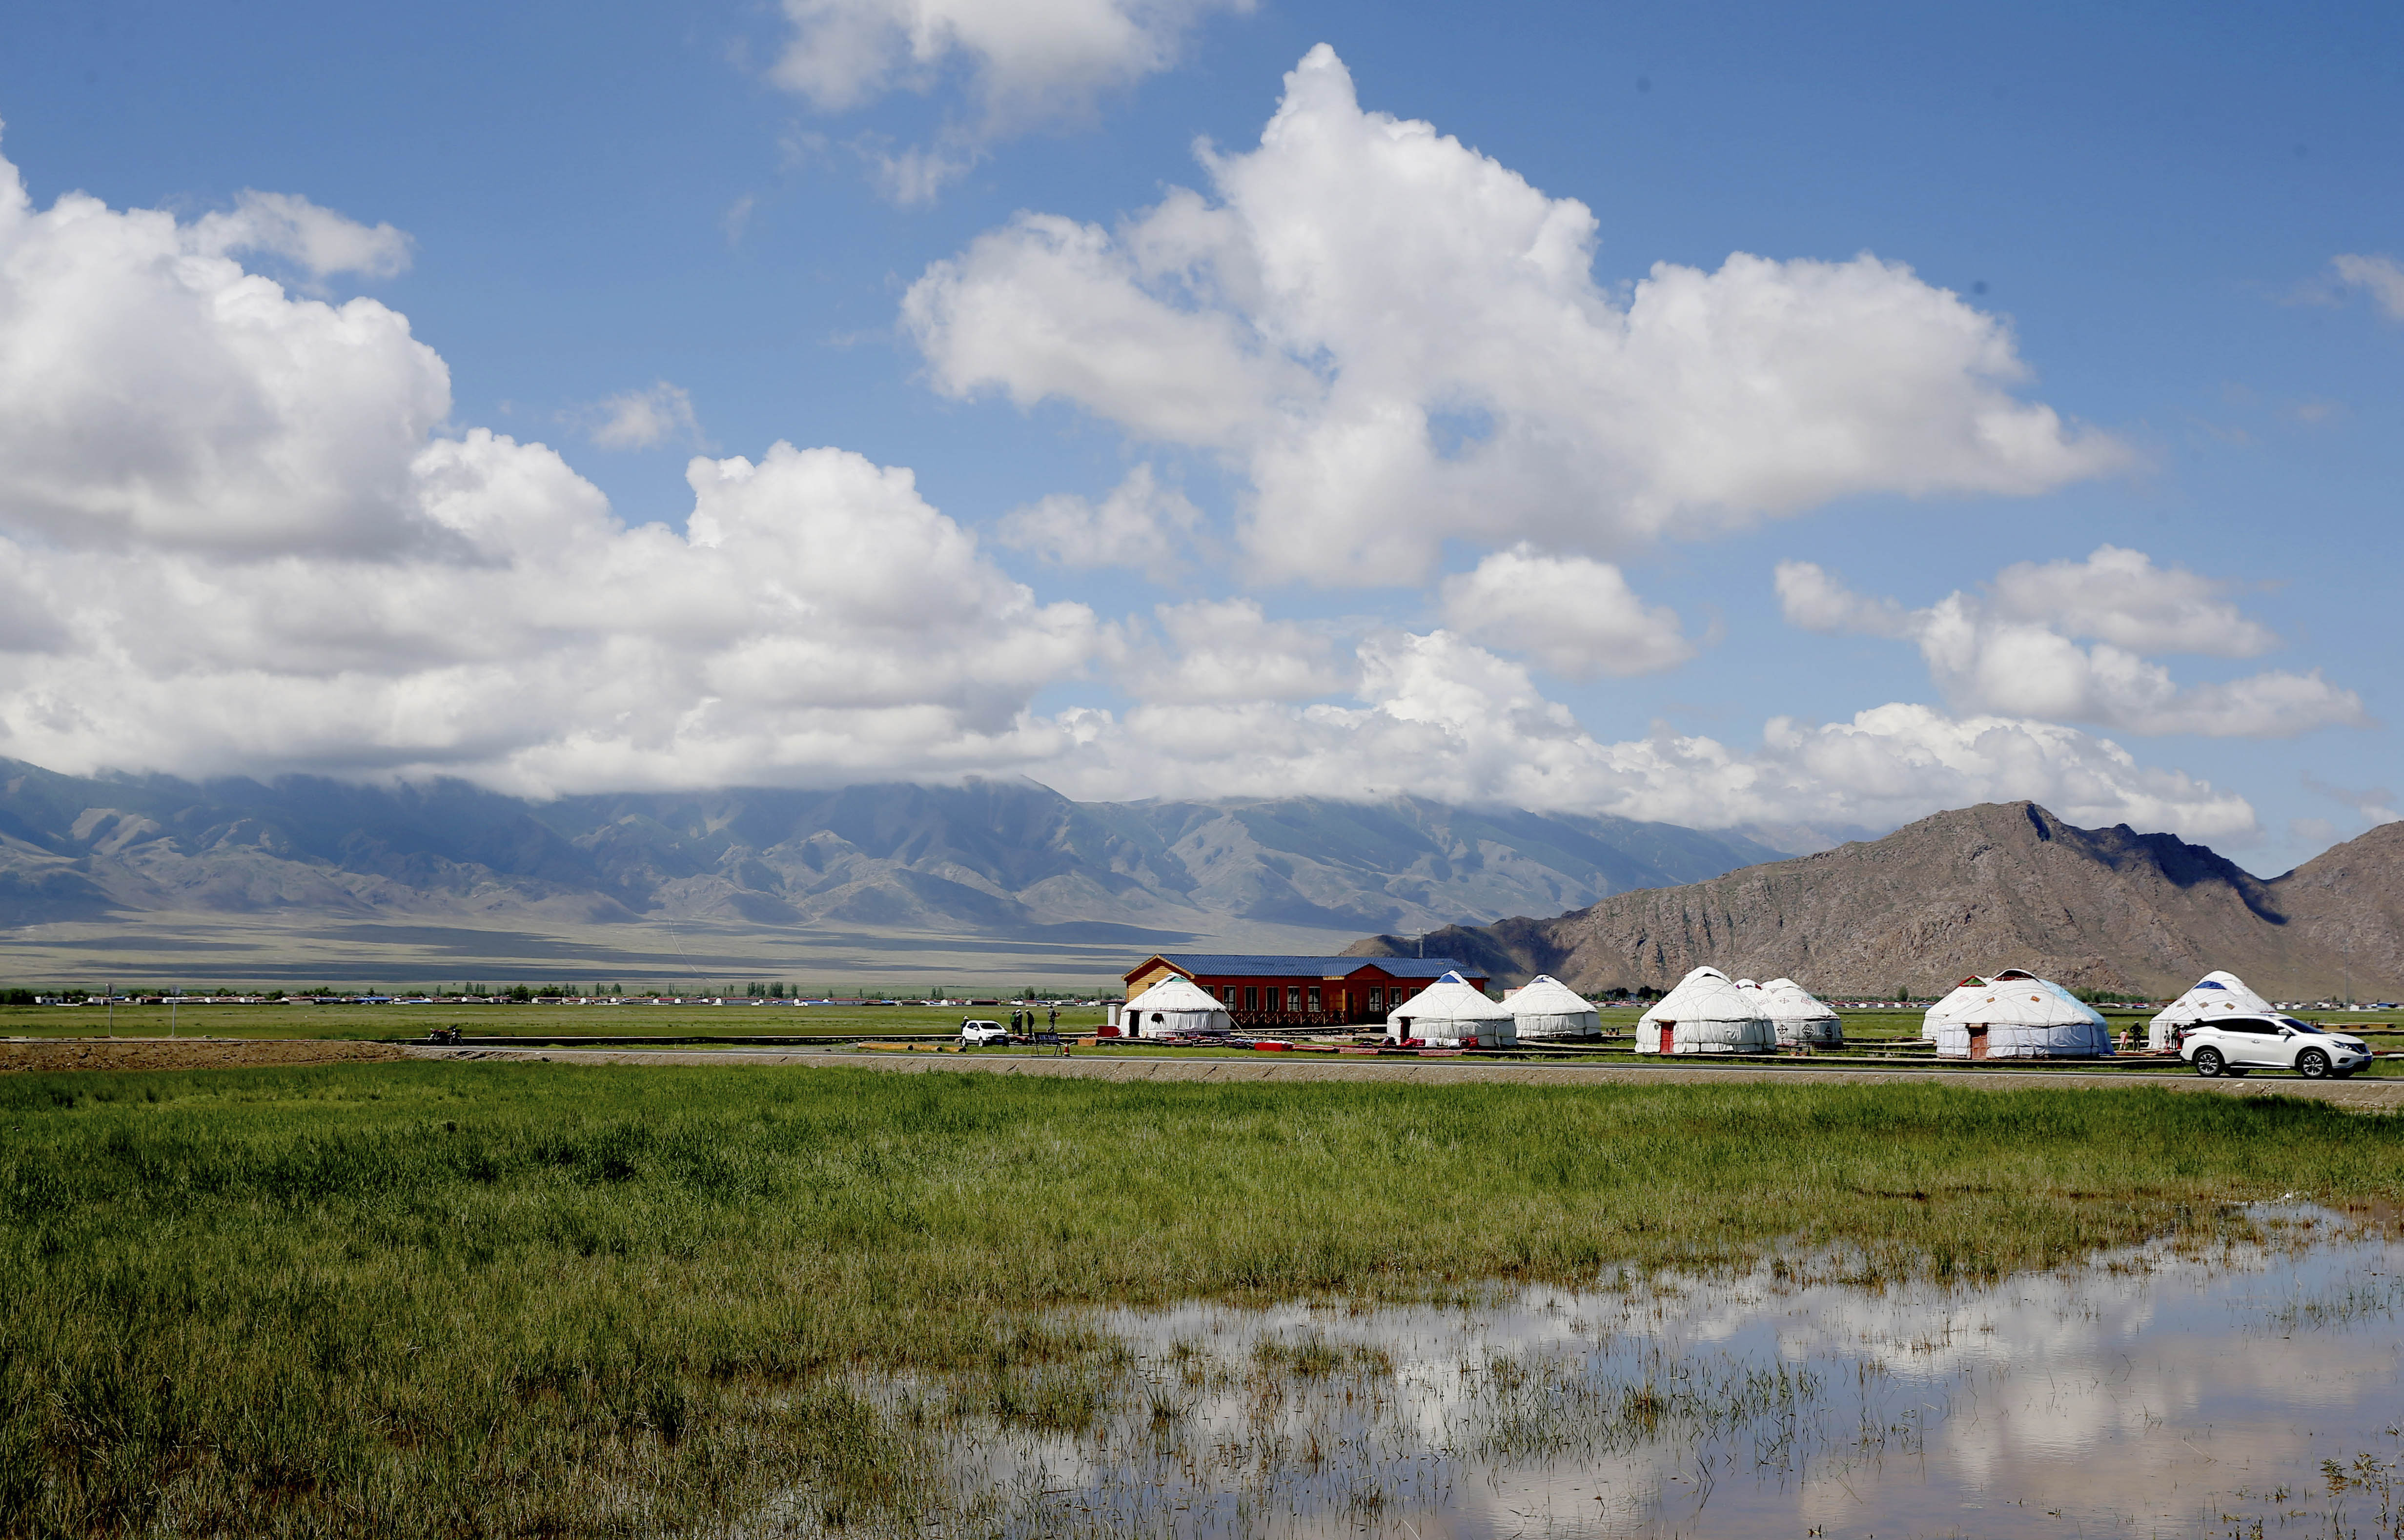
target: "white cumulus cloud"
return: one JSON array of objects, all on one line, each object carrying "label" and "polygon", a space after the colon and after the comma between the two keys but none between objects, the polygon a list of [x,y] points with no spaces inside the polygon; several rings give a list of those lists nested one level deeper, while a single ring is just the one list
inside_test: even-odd
[{"label": "white cumulus cloud", "polygon": [[1163,581],[1170,579],[1190,548],[1203,515],[1179,489],[1161,484],[1150,464],[1139,464],[1097,504],[1073,494],[1055,494],[1007,513],[995,528],[999,540],[1067,567],[1123,567],[1141,569]]},{"label": "white cumulus cloud", "polygon": [[1920,623],[1915,614],[1892,598],[1865,596],[1850,589],[1840,580],[1814,563],[1789,560],[1777,564],[1773,581],[1785,619],[1801,629],[1825,635],[1865,635],[1905,639],[1916,634]]},{"label": "white cumulus cloud", "polygon": [[2224,596],[2230,584],[2178,567],[2157,567],[2144,553],[2104,545],[2083,562],[2021,563],[2003,569],[1982,594],[1958,590],[1927,609],[1909,610],[1892,598],[1861,596],[1814,563],[1781,562],[1775,582],[1788,622],[1814,632],[1864,634],[1913,641],[1948,700],[1960,709],[2098,724],[2141,734],[2275,737],[2369,721],[2358,695],[2311,672],[2268,671],[2227,681],[2181,687],[2151,653],[2253,657],[2277,645],[2277,637]]},{"label": "white cumulus cloud", "polygon": [[1673,609],[1644,605],[1615,566],[1588,558],[1547,556],[1524,544],[1488,556],[1471,572],[1447,578],[1440,588],[1444,618],[1451,629],[1478,641],[1529,656],[1553,674],[1576,680],[1602,675],[1628,677],[1661,671],[1688,660],[1695,653]]},{"label": "white cumulus cloud", "polygon": [[621,522],[598,491],[547,449],[477,430],[443,437],[448,376],[398,315],[365,300],[337,307],[287,294],[163,212],[117,212],[80,195],[33,210],[13,167],[0,161],[0,752],[68,771],[452,773],[518,791],[945,775],[1040,763],[1069,740],[1027,707],[1034,692],[1079,673],[1097,650],[1097,623],[1083,605],[1041,603],[917,494],[911,474],[839,450],[776,446],[758,461],[695,459],[686,530]]},{"label": "white cumulus cloud", "polygon": [[193,250],[212,257],[245,251],[279,255],[317,279],[347,272],[370,278],[389,278],[408,270],[412,256],[410,237],[386,222],[370,228],[296,195],[245,189],[232,210],[206,215],[190,228],[188,237]]},{"label": "white cumulus cloud", "polygon": [[596,447],[607,449],[648,449],[673,441],[698,447],[704,440],[688,391],[663,379],[647,388],[618,393],[570,415],[585,424],[588,437]]},{"label": "white cumulus cloud", "polygon": [[1606,556],[1666,534],[1698,534],[1872,490],[1917,495],[2037,492],[2126,463],[2124,448],[2014,394],[2028,376],[2006,324],[1880,259],[1777,261],[1737,253],[1713,273],[1662,262],[1623,293],[1593,278],[1597,221],[1583,203],[1554,198],[1430,125],[1361,110],[1344,65],[1322,45],[1287,77],[1285,98],[1252,152],[1202,152],[1213,197],[1181,189],[1113,231],[1049,215],[1026,214],[929,269],[906,295],[902,316],[945,393],[1069,401],[1141,437],[1221,450],[1248,474],[1252,499],[1243,537],[1265,575],[1324,581],[1414,582],[1450,537]]},{"label": "white cumulus cloud", "polygon": [[2404,267],[2395,258],[2383,255],[2342,254],[2334,259],[2332,264],[2341,286],[2366,291],[2379,309],[2391,319],[2404,320]]},{"label": "white cumulus cloud", "polygon": [[896,89],[924,90],[947,65],[964,68],[987,129],[1003,131],[1083,116],[1107,91],[1123,89],[1171,66],[1191,26],[1211,11],[1249,12],[1252,0],[782,0],[793,34],[772,71],[772,78],[827,112],[855,109]]},{"label": "white cumulus cloud", "polygon": [[1256,601],[1238,598],[1158,606],[1153,613],[1165,644],[1135,646],[1119,671],[1128,692],[1153,707],[1199,702],[1256,704],[1311,699],[1350,689],[1357,671],[1337,657],[1333,638],[1295,622],[1270,620]]},{"label": "white cumulus cloud", "polygon": [[1376,635],[1360,644],[1353,701],[1291,705],[1264,699],[1147,703],[1118,716],[1092,709],[1061,714],[1079,745],[1044,773],[1049,782],[1085,796],[1307,794],[1354,799],[1409,794],[1453,802],[1626,816],[1712,828],[1753,822],[1891,826],[1938,809],[1983,801],[2035,798],[2073,821],[2173,830],[2198,839],[2251,834],[2258,825],[2250,803],[2187,774],[2144,765],[2117,743],[2057,723],[1981,714],[1956,717],[1922,705],[1894,703],[1825,725],[1773,718],[1754,748],[1660,729],[1643,739],[1603,743],[1587,733],[1563,705],[1546,699],[1522,667],[1446,631]]},{"label": "white cumulus cloud", "polygon": [[9,528],[64,545],[117,546],[135,540],[201,550],[267,552],[398,550],[435,536],[414,503],[410,465],[450,406],[448,370],[398,314],[364,297],[338,305],[296,298],[224,253],[245,245],[221,213],[187,226],[158,211],[116,212],[79,193],[35,211],[13,165],[0,159],[0,510]]}]

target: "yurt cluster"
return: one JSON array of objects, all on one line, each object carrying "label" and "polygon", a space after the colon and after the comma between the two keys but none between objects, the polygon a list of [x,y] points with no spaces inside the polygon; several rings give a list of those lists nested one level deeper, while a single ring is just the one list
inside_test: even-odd
[{"label": "yurt cluster", "polygon": [[[1921,1041],[1933,1043],[1938,1058],[1975,1060],[2104,1057],[2116,1055],[2115,1038],[2103,1015],[2058,983],[2016,967],[1992,975],[1966,977],[1924,1013]],[[1641,1019],[1636,1050],[1675,1054],[1768,1052],[1779,1046],[1839,1044],[1843,1039],[1836,1014],[1790,979],[1757,985],[1708,967],[1696,969]],[[2215,971],[2149,1020],[2145,1047],[2151,1053],[2174,1052],[2185,1030],[2213,1018],[2271,1014],[2273,1006],[2229,973]]]},{"label": "yurt cluster", "polygon": [[[1596,1004],[1548,974],[1491,999],[1479,976],[1448,959],[1197,959],[1249,972],[1198,974],[1154,957],[1150,981],[1114,1016],[1131,1037],[1182,1038],[1219,1036],[1263,1019],[1263,999],[1299,1027],[1379,1027],[1388,1044],[1405,1048],[1468,1049],[1599,1039],[1602,1034]],[[1756,982],[1707,966],[1694,969],[1639,1019],[1633,1047],[1642,1055],[1759,1054],[1841,1047],[1845,1040],[1838,1013],[1790,977]],[[1936,1057],[1966,1060],[2091,1058],[2114,1056],[2115,1038],[2102,1015],[2062,985],[2012,967],[1988,976],[1965,977],[1924,1014],[1921,1041],[1933,1044]],[[2231,973],[2215,971],[2150,1020],[2145,1047],[2154,1053],[2174,1052],[2185,1030],[2214,1018],[2268,1014],[2273,1007]],[[1232,984],[1237,978],[1318,978],[1317,986]]]},{"label": "yurt cluster", "polygon": [[[1645,1015],[1636,1035],[1638,1051],[1678,1054],[1771,1052],[1782,1047],[1842,1045],[1842,1028],[1837,1013],[1791,979],[1733,980],[1714,968],[1698,968]],[[1497,1001],[1454,968],[1398,998],[1385,1015],[1383,1036],[1396,1047],[1494,1048],[1524,1043],[1600,1039],[1602,1030],[1595,1004],[1551,975],[1540,975]],[[1227,1001],[1188,977],[1171,974],[1129,1000],[1121,1014],[1132,1035],[1177,1038],[1222,1034],[1234,1031],[1235,1018]]]}]

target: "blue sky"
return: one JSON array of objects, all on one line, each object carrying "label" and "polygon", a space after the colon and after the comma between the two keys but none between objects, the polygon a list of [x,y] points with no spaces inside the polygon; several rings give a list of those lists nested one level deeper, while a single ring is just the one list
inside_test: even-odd
[{"label": "blue sky", "polygon": [[[2031,794],[2071,819],[2178,830],[2274,873],[2394,812],[2396,490],[2404,483],[2403,16],[2370,7],[1363,7],[1192,0],[792,0],[785,6],[447,7],[372,14],[239,0],[179,7],[102,3],[15,11],[0,58],[0,145],[28,199],[0,239],[0,328],[25,328],[0,386],[26,438],[0,445],[0,524],[27,592],[0,668],[0,751],[62,768],[468,776],[513,790],[1021,773],[1083,795],[1412,792],[1765,828],[1880,828],[1949,804]],[[229,321],[246,272],[284,287]]]}]

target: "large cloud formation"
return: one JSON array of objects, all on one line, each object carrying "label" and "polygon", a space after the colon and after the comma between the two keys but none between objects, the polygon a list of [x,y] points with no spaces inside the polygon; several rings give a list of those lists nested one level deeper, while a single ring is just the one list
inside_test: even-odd
[{"label": "large cloud formation", "polygon": [[[226,254],[259,237],[214,215],[190,224],[74,195],[36,213],[13,167],[0,161],[0,564],[15,592],[0,648],[0,749],[61,769],[452,771],[521,790],[991,769],[1041,760],[1061,739],[1024,711],[1030,692],[1079,670],[1095,645],[1094,616],[1080,604],[1040,604],[915,494],[911,475],[836,450],[775,447],[760,462],[695,460],[687,531],[618,522],[598,492],[549,450],[479,430],[447,438],[448,371],[398,314],[363,297],[337,305],[292,296]],[[374,253],[391,243],[298,199],[269,203],[301,251]]]},{"label": "large cloud formation", "polygon": [[[1708,827],[1754,822],[1890,826],[1943,807],[1998,799],[2034,797],[2073,821],[2132,824],[2205,838],[2253,833],[2257,817],[2246,800],[2182,773],[2144,766],[2117,744],[2058,723],[1986,714],[1954,717],[1921,705],[1891,704],[1825,725],[1776,717],[1752,750],[1662,729],[1638,741],[1600,742],[1536,687],[1525,668],[1447,631],[1380,633],[1359,645],[1354,702],[1288,707],[1265,698],[1144,703],[1120,718],[1098,710],[1063,713],[1081,746],[1045,773],[1050,783],[1087,795],[1271,795],[1302,793],[1342,799],[1409,793],[1449,801],[1616,815]],[[1222,634],[1213,639],[1212,676],[1242,676]],[[1284,639],[1264,638],[1283,657]]]},{"label": "large cloud formation", "polygon": [[1343,63],[1322,44],[1287,77],[1285,98],[1251,153],[1201,153],[1216,198],[1181,189],[1113,231],[1054,216],[1027,214],[929,269],[907,294],[903,315],[941,391],[1073,403],[1140,438],[1223,453],[1248,475],[1254,503],[1243,538],[1266,576],[1321,582],[1410,583],[1425,578],[1447,537],[1610,556],[1668,533],[1703,533],[1863,492],[2032,494],[2123,464],[2126,451],[2011,393],[2027,376],[2005,325],[1886,260],[1777,261],[1738,253],[1713,273],[1664,263],[1618,296],[1592,276],[1598,221],[1578,201],[1553,198],[1428,124],[1361,110]]},{"label": "large cloud formation", "polygon": [[[830,447],[691,462],[686,526],[627,523],[552,450],[477,429],[451,430],[448,371],[398,314],[371,300],[299,297],[236,261],[237,250],[269,250],[311,275],[390,270],[406,240],[293,198],[262,196],[191,223],[72,195],[38,211],[0,160],[0,753],[63,769],[404,777],[450,773],[518,792],[657,786],[805,784],[1021,771],[1090,795],[1393,792],[1722,824],[1750,820],[1886,822],[1982,796],[2042,795],[2064,814],[2219,835],[2252,825],[2244,802],[2182,776],[2143,767],[2111,743],[2045,722],[1891,705],[1828,726],[1775,721],[1753,749],[1664,733],[1627,744],[1596,741],[1516,664],[1456,628],[1349,634],[1270,617],[1256,602],[1197,596],[1134,623],[1035,596],[916,491],[911,473]],[[1645,609],[1602,563],[1510,549],[1446,591],[1461,623],[1564,672],[1634,672],[1668,665],[1686,647],[1672,615]],[[1011,527],[1038,548],[1111,534],[1121,560],[1158,559],[1154,532],[1189,516],[1145,471],[1102,507],[1037,510]],[[1039,710],[1040,697],[1107,671],[1129,704]],[[1564,617],[1562,598],[1600,594],[1610,603]]]},{"label": "large cloud formation", "polygon": [[2359,695],[2311,672],[2267,671],[2227,681],[2180,687],[2153,653],[2252,658],[2278,645],[2276,637],[2225,596],[2229,584],[2178,567],[2157,567],[2145,553],[2106,545],[2082,562],[2020,563],[2000,571],[1984,595],[1957,591],[1927,609],[1909,611],[1891,598],[1861,596],[1812,562],[1780,563],[1775,581],[1787,620],[1810,631],[1882,636],[1915,642],[1939,688],[1956,707],[2093,723],[2133,733],[2266,737],[2290,736],[2328,726],[2368,723]]}]

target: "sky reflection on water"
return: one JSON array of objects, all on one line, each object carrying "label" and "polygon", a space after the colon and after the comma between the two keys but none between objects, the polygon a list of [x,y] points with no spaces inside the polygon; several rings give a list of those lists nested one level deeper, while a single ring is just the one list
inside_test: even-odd
[{"label": "sky reflection on water", "polygon": [[2397,1331],[2404,1246],[2303,1210],[2266,1211],[2271,1243],[2197,1256],[2162,1248],[1970,1291],[1782,1283],[1770,1273],[1620,1292],[1530,1291],[1476,1308],[1236,1309],[1201,1306],[1097,1317],[1136,1353],[1114,1413],[1082,1436],[995,1433],[960,1479],[992,1495],[1004,1530],[1043,1535],[1371,1536],[1435,1540],[1519,1536],[1941,1536],[2255,1534],[2329,1534],[2332,1516],[2365,1534],[2396,1533],[2377,1490],[2330,1495],[2321,1463],[2396,1456],[2404,1421],[2404,1348]]}]

